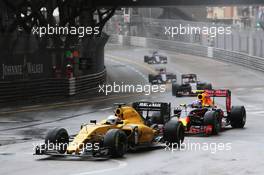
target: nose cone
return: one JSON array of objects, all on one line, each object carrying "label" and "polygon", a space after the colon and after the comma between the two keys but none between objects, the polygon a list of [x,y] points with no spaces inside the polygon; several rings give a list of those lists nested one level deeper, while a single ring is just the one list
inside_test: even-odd
[{"label": "nose cone", "polygon": [[88,125],[84,127],[83,127],[78,134],[77,134],[72,142],[70,142],[68,147],[67,150],[68,153],[71,154],[75,152],[77,154],[82,150],[87,142],[91,137],[91,133],[95,133],[94,132],[96,129],[97,128],[96,125]]}]

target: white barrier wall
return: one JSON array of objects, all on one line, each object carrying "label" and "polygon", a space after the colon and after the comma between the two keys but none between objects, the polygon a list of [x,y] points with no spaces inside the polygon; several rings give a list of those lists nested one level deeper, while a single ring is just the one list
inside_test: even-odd
[{"label": "white barrier wall", "polygon": [[222,61],[228,62],[246,67],[255,70],[263,71],[264,73],[264,58],[261,57],[251,56],[245,53],[238,52],[226,50],[224,49],[219,49],[212,47],[208,47],[197,44],[186,43],[174,41],[165,40],[150,38],[139,37],[135,37],[116,35],[111,35],[111,40],[109,41],[116,41],[115,37],[116,38],[118,38],[118,43],[125,45],[153,48],[158,49],[174,51],[186,54],[189,54],[199,56],[206,57]]}]

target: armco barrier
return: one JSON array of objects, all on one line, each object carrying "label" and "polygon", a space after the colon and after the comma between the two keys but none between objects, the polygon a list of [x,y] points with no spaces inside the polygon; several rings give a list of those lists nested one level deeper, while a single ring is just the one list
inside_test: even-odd
[{"label": "armco barrier", "polygon": [[74,78],[70,80],[69,88],[70,87],[69,95],[76,95],[81,94],[98,92],[99,85],[104,83],[106,80],[106,70],[103,70],[105,71],[95,74],[91,75],[87,75]]},{"label": "armco barrier", "polygon": [[48,98],[50,99],[58,97],[66,97],[74,95],[89,94],[98,92],[99,84],[105,83],[106,75],[106,70],[95,74],[82,76],[74,78],[68,79],[51,79],[53,78],[41,79],[20,80],[14,81],[0,81],[0,103],[12,102],[21,101],[38,101],[44,98]]},{"label": "armco barrier", "polygon": [[10,82],[5,81],[1,81],[0,84],[0,101],[1,103],[25,100],[37,100],[42,98],[51,97],[66,96],[68,93],[68,88],[69,84],[67,79],[39,79],[35,80],[29,80],[9,81]]},{"label": "armco barrier", "polygon": [[228,51],[221,49],[214,48],[213,55],[214,53],[214,58],[222,61],[229,62],[231,63],[240,65],[254,70],[263,71],[264,73],[264,58],[260,57],[250,56],[244,53],[235,52],[231,51]]},{"label": "armco barrier", "polygon": [[207,47],[202,45],[196,44],[187,43],[176,41],[156,39],[154,38],[135,37],[116,35],[112,35],[110,41],[121,44],[135,46],[166,50],[179,52],[180,53],[193,55],[211,58],[213,59],[231,63],[246,67],[254,70],[263,71],[264,73],[264,58],[261,57],[251,56],[245,53],[243,53],[232,51],[211,47]]}]

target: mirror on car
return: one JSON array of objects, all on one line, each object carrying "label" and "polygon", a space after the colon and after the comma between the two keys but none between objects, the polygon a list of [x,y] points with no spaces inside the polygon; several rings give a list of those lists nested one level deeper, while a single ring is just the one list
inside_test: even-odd
[{"label": "mirror on car", "polygon": [[182,110],[180,109],[174,109],[174,111],[173,111],[175,116],[180,116],[180,114]]},{"label": "mirror on car", "polygon": [[181,107],[187,107],[187,104],[180,104]]},{"label": "mirror on car", "polygon": [[90,120],[90,123],[96,124],[98,122],[95,120]]},{"label": "mirror on car", "polygon": [[84,123],[82,124],[81,125],[80,129],[81,129],[88,124]]},{"label": "mirror on car", "polygon": [[123,124],[123,121],[118,121],[117,124]]}]

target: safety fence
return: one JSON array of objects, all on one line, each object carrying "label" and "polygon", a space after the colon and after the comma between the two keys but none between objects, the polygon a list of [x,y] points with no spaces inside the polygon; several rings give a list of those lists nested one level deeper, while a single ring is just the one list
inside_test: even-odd
[{"label": "safety fence", "polygon": [[[126,35],[131,36],[151,38],[181,42],[194,44],[192,43],[198,44],[204,46],[212,46],[216,48],[242,53],[248,54],[254,56],[260,57],[264,57],[264,31],[260,28],[254,28],[243,29],[240,25],[236,24],[230,25],[220,23],[187,21],[178,19],[166,19],[144,18],[143,16],[139,22],[121,26],[117,27],[118,22],[121,18],[116,15],[114,19],[113,17],[107,24],[107,33],[112,34]],[[173,36],[167,33],[166,28],[171,27],[171,28],[175,27],[179,29],[185,27],[185,29],[180,30],[184,32],[184,31],[190,26],[196,28],[203,29],[204,27],[210,29],[217,27],[231,27],[231,34],[227,32],[223,34],[212,35],[216,31],[212,31],[211,35],[207,34],[203,34],[202,32],[193,32],[184,34],[180,34],[180,32],[175,32],[178,33]],[[121,30],[117,29],[121,28]]]},{"label": "safety fence", "polygon": [[260,57],[252,56],[250,56],[246,54],[232,51],[228,51],[221,49],[214,49],[213,52],[213,58],[227,62],[240,65],[254,70],[263,71],[264,73],[264,58]]},{"label": "safety fence", "polygon": [[70,96],[77,95],[95,94],[98,92],[99,84],[105,83],[106,75],[106,70],[102,70],[104,71],[94,74],[81,76],[68,79],[64,78],[60,78],[34,79],[27,80],[5,81],[0,81],[0,103],[16,102],[21,101],[41,101],[44,99],[52,99],[66,97],[66,98]]},{"label": "safety fence", "polygon": [[97,94],[100,83],[101,85],[106,82],[106,70],[103,70],[105,71],[95,74],[82,76],[74,78],[70,80],[70,88],[69,95],[80,95],[94,93],[92,94]]},{"label": "safety fence", "polygon": [[112,35],[110,38],[110,42],[115,43],[119,43],[119,44],[135,46],[166,50],[179,52],[180,53],[206,57],[217,60],[228,62],[246,67],[255,70],[263,71],[264,73],[264,58],[255,56],[251,56],[245,53],[243,53],[232,51],[211,47],[209,47],[198,44],[187,43],[175,41],[165,40],[150,38],[140,37],[128,36],[116,35]]}]

